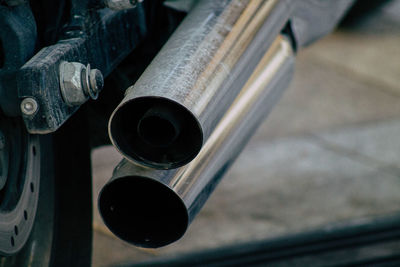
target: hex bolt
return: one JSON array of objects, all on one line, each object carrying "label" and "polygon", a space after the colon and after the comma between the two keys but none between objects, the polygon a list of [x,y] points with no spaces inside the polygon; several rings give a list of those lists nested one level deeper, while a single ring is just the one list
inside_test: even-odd
[{"label": "hex bolt", "polygon": [[116,10],[124,10],[132,8],[134,8],[140,3],[144,1],[142,0],[104,0],[104,2],[105,6],[111,9]]},{"label": "hex bolt", "polygon": [[27,116],[31,116],[31,115],[35,114],[38,109],[38,104],[36,100],[33,98],[30,97],[23,99],[20,106],[22,113]]},{"label": "hex bolt", "polygon": [[70,106],[75,106],[80,105],[86,102],[89,98],[93,99],[97,99],[99,93],[102,89],[104,84],[103,76],[100,70],[96,69],[91,69],[89,63],[86,67],[82,64],[77,62],[62,62],[60,65],[60,87],[62,96],[65,103]]}]

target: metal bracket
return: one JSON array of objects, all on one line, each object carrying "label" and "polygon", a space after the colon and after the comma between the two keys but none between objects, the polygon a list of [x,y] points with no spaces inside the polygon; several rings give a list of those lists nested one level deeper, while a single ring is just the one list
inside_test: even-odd
[{"label": "metal bracket", "polygon": [[86,65],[90,63],[92,67],[97,68],[106,76],[127,56],[145,35],[147,31],[144,10],[142,6],[138,5],[137,8],[117,12],[106,9],[102,9],[98,11],[99,19],[91,26],[90,31],[80,37],[60,41],[54,45],[46,47],[41,50],[19,70],[17,77],[18,95],[21,100],[28,98],[34,99],[37,103],[37,111],[33,114],[22,114],[27,129],[30,133],[39,134],[44,134],[56,131],[67,119],[77,111],[78,106],[71,106],[64,102],[60,88],[60,84],[59,71],[61,62],[65,61],[70,62],[78,62]]}]

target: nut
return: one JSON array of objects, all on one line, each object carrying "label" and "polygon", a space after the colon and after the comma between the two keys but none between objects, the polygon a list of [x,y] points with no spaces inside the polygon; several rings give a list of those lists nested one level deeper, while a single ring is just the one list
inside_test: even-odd
[{"label": "nut", "polygon": [[62,96],[65,102],[70,106],[80,105],[87,101],[89,96],[85,95],[82,83],[82,73],[87,69],[83,64],[75,62],[62,62],[60,65],[60,85]]},{"label": "nut", "polygon": [[60,87],[62,96],[64,101],[67,105],[72,106],[80,105],[87,101],[89,97],[93,99],[97,99],[99,91],[101,90],[104,84],[103,77],[100,71],[96,69],[91,70],[89,64],[86,68],[83,64],[76,62],[62,62],[60,65]]}]

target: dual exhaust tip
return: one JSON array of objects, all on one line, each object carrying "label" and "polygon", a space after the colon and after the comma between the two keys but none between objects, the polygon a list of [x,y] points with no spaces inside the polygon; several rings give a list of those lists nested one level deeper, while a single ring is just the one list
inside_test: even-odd
[{"label": "dual exhaust tip", "polygon": [[294,58],[290,42],[279,33],[288,20],[288,0],[221,1],[201,0],[188,15],[135,84],[127,89],[125,97],[110,118],[109,133],[111,141],[124,158],[115,169],[112,177],[100,193],[98,203],[101,216],[111,231],[123,240],[140,247],[155,248],[167,245],[181,238],[189,225],[210,195],[225,172],[243,148],[257,127],[266,116],[290,81]]},{"label": "dual exhaust tip", "polygon": [[[197,120],[190,111],[180,104],[162,97],[142,97],[127,102],[114,112],[110,121],[109,133],[114,146],[129,160],[140,163],[136,168],[141,169],[140,165],[157,169],[165,170],[178,168],[190,162],[199,152],[203,144],[203,135],[202,130]],[[153,248],[165,246],[181,238],[186,231],[189,223],[189,217],[187,208],[179,195],[167,185],[149,177],[137,175],[140,173],[130,170],[124,171],[123,168],[131,169],[135,166],[124,159],[115,169],[113,178],[102,189],[99,199],[99,210],[104,222],[113,233],[125,241],[134,245],[147,248]]]}]

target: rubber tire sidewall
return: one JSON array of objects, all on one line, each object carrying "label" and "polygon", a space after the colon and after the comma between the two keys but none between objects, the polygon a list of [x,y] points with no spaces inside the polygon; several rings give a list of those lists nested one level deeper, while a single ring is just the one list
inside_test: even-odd
[{"label": "rubber tire sidewall", "polygon": [[29,240],[22,250],[17,255],[0,259],[0,266],[15,267],[61,267],[66,266],[87,267],[91,266],[92,234],[92,190],[91,173],[90,150],[85,112],[84,109],[67,122],[59,131],[51,135],[40,136],[41,175],[38,205],[35,221]]}]

